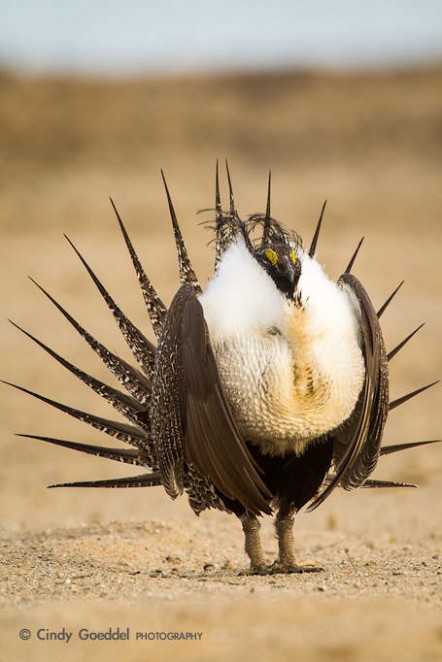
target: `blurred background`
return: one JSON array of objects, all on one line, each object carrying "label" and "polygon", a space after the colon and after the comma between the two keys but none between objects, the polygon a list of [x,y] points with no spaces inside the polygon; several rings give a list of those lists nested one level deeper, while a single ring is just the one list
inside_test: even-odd
[{"label": "blurred background", "polygon": [[[156,2],[99,0],[58,3],[48,0],[0,1],[0,214],[1,376],[78,407],[112,417],[105,405],[7,323],[8,316],[82,367],[111,382],[100,363],[25,276],[31,274],[111,349],[128,357],[109,314],[62,235],[65,231],[77,244],[133,321],[149,334],[147,318],[108,199],[111,194],[119,208],[147,270],[167,302],[177,288],[176,263],[159,170],[165,170],[191,255],[203,283],[210,274],[213,252],[207,231],[197,223],[211,214],[197,215],[196,210],[213,206],[215,159],[229,158],[239,213],[244,216],[264,209],[268,169],[273,169],[273,215],[302,234],[308,244],[324,198],[329,201],[318,257],[332,277],[339,276],[362,234],[367,237],[355,269],[378,306],[402,279],[407,280],[402,293],[383,319],[388,346],[392,347],[424,319],[428,325],[392,365],[392,395],[396,397],[441,375],[440,326],[440,290],[442,99],[442,2],[435,0],[422,3],[394,0],[314,2],[281,0],[261,3],[228,0],[218,3],[193,0]],[[109,444],[94,432],[22,394],[2,386],[1,440],[3,461],[0,470],[3,524],[13,529],[141,517],[193,517],[183,502],[172,505],[161,491],[77,492],[44,490],[50,482],[121,475],[125,469],[13,436],[13,432],[30,432]],[[436,388],[390,416],[388,442],[430,438],[440,435],[440,389]],[[386,461],[379,474],[436,486],[440,483],[441,451],[431,447]],[[368,504],[382,515],[386,496],[361,494],[343,502]],[[340,504],[341,494],[308,520],[315,526]],[[395,519],[398,529],[413,532],[416,521]],[[367,522],[355,517],[347,525],[365,529]],[[426,515],[430,530],[435,515],[430,508]],[[394,495],[398,506],[409,496]]]}]

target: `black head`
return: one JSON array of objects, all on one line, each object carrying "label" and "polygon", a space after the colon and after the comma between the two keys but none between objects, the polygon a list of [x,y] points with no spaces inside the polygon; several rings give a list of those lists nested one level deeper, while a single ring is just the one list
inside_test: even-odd
[{"label": "black head", "polygon": [[286,242],[261,245],[255,254],[256,258],[260,264],[266,271],[275,283],[278,289],[289,298],[292,299],[301,273],[301,263],[296,248]]}]

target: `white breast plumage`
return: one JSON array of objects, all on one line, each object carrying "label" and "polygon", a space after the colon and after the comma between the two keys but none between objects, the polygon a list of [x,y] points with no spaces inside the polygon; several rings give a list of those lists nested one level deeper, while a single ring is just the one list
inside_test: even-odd
[{"label": "white breast plumage", "polygon": [[234,415],[242,434],[252,443],[259,445],[262,452],[280,455],[290,450],[301,454],[309,441],[336,428],[346,420],[354,409],[364,378],[364,363],[359,344],[359,332],[356,312],[348,295],[326,277],[318,263],[304,254],[299,257],[302,261],[302,274],[299,285],[300,305],[296,305],[280,293],[271,279],[241,242],[231,246],[226,252],[213,279],[200,299],[208,326],[221,380]]}]

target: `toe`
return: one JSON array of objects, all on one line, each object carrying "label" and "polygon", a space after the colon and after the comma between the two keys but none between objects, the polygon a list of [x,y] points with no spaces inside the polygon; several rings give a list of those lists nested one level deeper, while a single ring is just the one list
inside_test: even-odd
[{"label": "toe", "polygon": [[291,562],[284,562],[276,561],[272,566],[273,573],[292,574],[300,574],[307,573],[320,572],[324,571],[324,568],[316,564],[309,563],[307,564]]}]

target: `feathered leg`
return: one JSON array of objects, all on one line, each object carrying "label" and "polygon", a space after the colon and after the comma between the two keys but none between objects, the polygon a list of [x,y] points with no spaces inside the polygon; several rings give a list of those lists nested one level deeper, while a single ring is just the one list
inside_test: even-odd
[{"label": "feathered leg", "polygon": [[298,564],[295,559],[293,530],[294,518],[296,511],[295,507],[289,502],[282,499],[280,505],[275,521],[275,527],[278,539],[279,554],[278,558],[272,566],[273,572],[284,573],[320,572],[324,569],[318,565],[308,564]]},{"label": "feathered leg", "polygon": [[245,550],[250,559],[250,570],[251,574],[268,574],[268,566],[265,561],[260,538],[260,523],[256,515],[246,511],[240,518],[245,536]]}]

